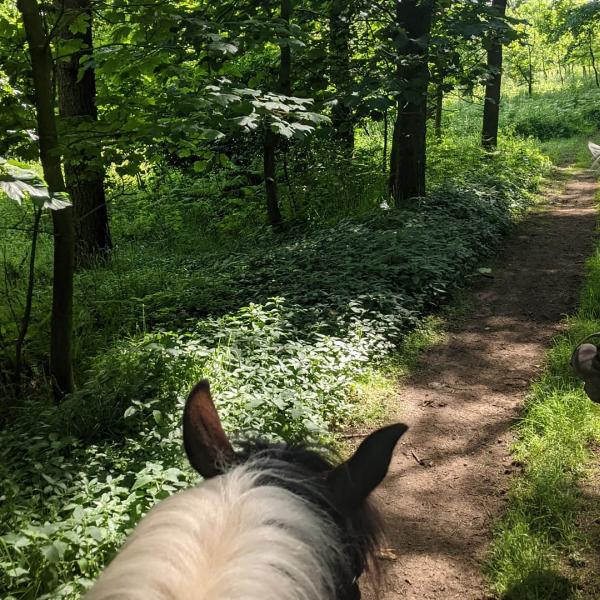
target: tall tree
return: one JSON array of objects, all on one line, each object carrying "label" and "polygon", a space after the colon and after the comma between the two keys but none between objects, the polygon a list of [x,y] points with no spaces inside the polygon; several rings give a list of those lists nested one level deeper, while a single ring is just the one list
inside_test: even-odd
[{"label": "tall tree", "polygon": [[[279,196],[276,178],[276,153],[278,145],[278,137],[273,128],[267,125],[264,136],[264,175],[267,205],[268,220],[272,228],[276,230],[282,227],[283,221],[279,205]],[[292,0],[281,0],[280,11],[280,18],[283,22],[288,32],[288,37],[280,40],[280,59],[277,90],[280,94],[287,96],[291,95],[291,49],[289,41],[289,26],[292,13]]]},{"label": "tall tree", "polygon": [[562,36],[569,34],[572,39],[568,49],[571,57],[577,57],[582,64],[584,77],[586,72],[586,63],[589,59],[590,73],[594,73],[595,86],[600,87],[600,77],[597,62],[597,50],[598,28],[600,24],[600,0],[588,0],[590,1],[573,6],[569,3],[561,7],[561,21],[556,33]]},{"label": "tall tree", "polygon": [[[50,47],[50,40],[46,34],[38,0],[17,0],[17,7],[21,13],[28,43],[31,62],[38,133],[40,158],[49,192],[53,194],[66,191],[61,168],[56,121],[54,110],[55,102],[53,75],[53,64]],[[72,364],[72,315],[74,252],[74,238],[73,211],[71,207],[52,212],[54,249],[53,292],[51,323],[50,366],[55,398],[60,399],[63,395],[72,391],[74,387]]]},{"label": "tall tree", "polygon": [[[503,47],[502,36],[500,30],[495,32],[491,32],[486,41],[488,71],[489,73],[485,90],[485,95],[483,119],[482,142],[484,147],[491,150],[497,147],[500,105],[503,55]],[[492,6],[499,17],[503,17],[506,13],[507,0],[492,0]]]},{"label": "tall tree", "polygon": [[393,133],[390,166],[389,189],[390,194],[397,205],[407,204],[410,200],[424,195],[426,188],[425,176],[426,154],[427,93],[429,81],[428,54],[429,40],[435,0],[405,0],[396,4],[396,26],[397,52],[396,79],[401,90],[398,96],[397,115]]},{"label": "tall tree", "polygon": [[104,186],[105,171],[97,138],[89,139],[89,130],[97,120],[95,68],[87,66],[82,70],[82,57],[92,54],[92,9],[90,0],[57,0],[64,13],[60,35],[61,40],[67,47],[75,41],[74,50],[57,62],[57,75],[60,115],[69,134],[69,144],[65,150],[64,167],[67,187],[74,206],[76,238],[76,263],[83,267],[95,257],[104,255],[111,247],[111,242]]},{"label": "tall tree", "polygon": [[350,60],[351,53],[350,47],[351,24],[353,3],[346,0],[332,0],[329,13],[329,43],[330,65],[330,77],[336,92],[336,101],[332,109],[332,122],[335,138],[340,141],[344,148],[351,152],[354,146],[354,135],[352,110],[347,101],[348,86],[351,81]]}]

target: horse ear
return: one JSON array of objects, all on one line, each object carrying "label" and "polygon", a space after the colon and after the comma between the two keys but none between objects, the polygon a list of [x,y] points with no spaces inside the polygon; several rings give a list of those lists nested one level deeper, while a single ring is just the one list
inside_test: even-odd
[{"label": "horse ear", "polygon": [[211,396],[208,380],[202,380],[192,390],[186,402],[183,418],[183,437],[185,450],[189,461],[193,468],[205,478],[213,477],[222,473],[222,465],[234,459],[234,451],[223,429]]},{"label": "horse ear", "polygon": [[351,458],[334,469],[328,476],[328,483],[332,490],[335,499],[342,508],[353,510],[360,507],[365,501],[369,495],[382,481],[387,473],[394,449],[398,441],[407,430],[408,426],[401,424],[394,424],[378,430],[371,434],[364,440]]}]

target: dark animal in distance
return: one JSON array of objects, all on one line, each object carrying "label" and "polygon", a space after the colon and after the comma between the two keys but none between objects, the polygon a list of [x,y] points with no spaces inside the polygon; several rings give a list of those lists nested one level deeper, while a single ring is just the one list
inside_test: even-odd
[{"label": "dark animal in distance", "polygon": [[600,332],[592,334],[584,339],[575,349],[572,354],[570,362],[572,369],[577,376],[584,381],[584,389],[591,400],[596,403],[600,403],[600,357],[597,346],[588,341],[596,337],[600,337]]},{"label": "dark animal in distance", "polygon": [[325,452],[286,444],[248,443],[236,452],[223,430],[206,381],[202,381],[192,390],[185,407],[183,421],[184,446],[190,463],[206,479],[200,485],[178,493],[158,504],[143,518],[122,549],[86,596],[86,600],[354,600],[361,598],[358,580],[372,558],[380,533],[375,511],[366,499],[385,477],[395,445],[408,428],[404,424],[389,425],[369,435],[349,460],[336,467]]}]

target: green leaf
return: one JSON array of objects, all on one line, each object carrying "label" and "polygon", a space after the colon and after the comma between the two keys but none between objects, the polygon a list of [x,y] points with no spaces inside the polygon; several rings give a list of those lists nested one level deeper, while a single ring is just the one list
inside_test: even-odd
[{"label": "green leaf", "polygon": [[256,129],[258,125],[259,121],[259,115],[256,113],[252,113],[252,114],[239,117],[233,119],[233,121],[242,127],[252,130]]},{"label": "green leaf", "polygon": [[221,139],[226,136],[221,132],[217,130],[211,129],[203,129],[202,132],[202,138],[207,140],[209,141],[213,141],[219,139]]},{"label": "green leaf", "polygon": [[94,526],[90,526],[86,528],[85,533],[97,541],[101,541],[105,538],[105,534],[104,530],[98,527]]},{"label": "green leaf", "polygon": [[54,544],[50,544],[41,548],[42,553],[48,562],[52,563],[56,563],[60,561],[60,557],[58,549],[56,548]]},{"label": "green leaf", "polygon": [[72,201],[71,203],[70,196],[65,192],[57,192],[52,194],[51,198],[43,202],[42,208],[52,210],[61,210],[68,207],[72,206]]},{"label": "green leaf", "polygon": [[294,130],[294,132],[300,136],[303,136],[314,131],[314,127],[305,124],[299,123],[294,123],[290,125]]},{"label": "green leaf", "polygon": [[178,483],[179,482],[179,478],[182,474],[181,470],[173,467],[166,470],[163,476],[165,480],[170,481],[174,483]]},{"label": "green leaf", "polygon": [[226,154],[220,153],[218,157],[219,163],[224,167],[230,167],[234,166],[232,162],[228,157]]},{"label": "green leaf", "polygon": [[294,130],[288,125],[283,122],[279,121],[271,122],[271,129],[272,131],[289,139],[294,135]]},{"label": "green leaf", "polygon": [[81,33],[85,33],[89,26],[89,15],[84,12],[82,12],[71,22],[68,28],[70,32],[74,34]]},{"label": "green leaf", "polygon": [[239,102],[241,99],[241,97],[233,94],[224,93],[220,92],[210,92],[210,94],[214,99],[217,103],[225,107],[235,102]]},{"label": "green leaf", "polygon": [[198,173],[202,173],[207,169],[208,165],[208,161],[202,160],[198,160],[193,163],[193,170]]},{"label": "green leaf", "polygon": [[64,558],[65,553],[68,548],[68,544],[60,540],[55,540],[52,545],[55,547],[61,560]]},{"label": "green leaf", "polygon": [[0,189],[13,200],[14,200],[20,204],[23,198],[28,195],[33,199],[49,199],[48,191],[45,187],[32,185],[23,181],[15,179],[9,180],[4,179],[0,181]]},{"label": "green leaf", "polygon": [[221,52],[223,54],[236,54],[238,50],[236,46],[233,44],[221,41],[214,41],[208,45],[209,50]]},{"label": "green leaf", "polygon": [[89,564],[87,559],[85,558],[78,558],[77,563],[81,572],[84,573],[86,572]]},{"label": "green leaf", "polygon": [[86,46],[82,39],[77,37],[66,40],[61,40],[59,51],[59,59],[62,61],[67,61],[71,59],[71,55],[75,54],[81,50],[86,47]]},{"label": "green leaf", "polygon": [[123,416],[125,417],[123,418],[128,418],[132,416],[136,413],[137,408],[133,406],[129,406],[125,411]]},{"label": "green leaf", "polygon": [[294,115],[303,120],[307,120],[316,124],[321,123],[329,123],[330,121],[329,117],[318,113],[311,112],[305,111],[307,112],[298,113]]},{"label": "green leaf", "polygon": [[77,522],[81,522],[84,518],[85,513],[82,507],[78,505],[73,511],[72,515],[73,519]]},{"label": "green leaf", "polygon": [[131,488],[131,491],[134,491],[138,489],[146,486],[150,483],[154,481],[154,480],[153,476],[146,474],[139,477],[138,478],[135,482]]}]

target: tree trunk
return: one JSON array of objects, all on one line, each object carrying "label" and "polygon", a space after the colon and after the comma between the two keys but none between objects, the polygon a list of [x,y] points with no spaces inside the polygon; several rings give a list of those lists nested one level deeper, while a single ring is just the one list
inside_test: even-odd
[{"label": "tree trunk", "polygon": [[[59,400],[74,389],[72,362],[72,311],[74,256],[74,241],[73,208],[52,211],[54,244],[53,291],[51,322],[50,369],[55,398]],[[39,6],[36,0],[18,0],[17,4],[22,16],[31,59],[40,153],[40,157],[47,186],[51,193],[62,192],[66,190],[61,169],[56,121],[54,110],[54,90],[52,78],[53,66],[49,41],[46,36]]]},{"label": "tree trunk", "polygon": [[442,136],[442,126],[443,106],[444,92],[443,87],[443,83],[439,82],[436,88],[435,116],[434,127],[435,137],[439,140]]},{"label": "tree trunk", "polygon": [[35,267],[38,238],[39,240],[40,224],[43,209],[41,207],[35,209],[32,237],[31,250],[29,261],[27,289],[25,300],[25,305],[22,319],[19,328],[19,332],[17,341],[15,345],[15,381],[18,394],[20,394],[22,369],[23,365],[23,352],[28,331],[30,325],[35,281]]},{"label": "tree trunk", "polygon": [[[280,66],[279,73],[278,92],[287,96],[291,95],[291,48],[288,42],[280,48]],[[281,0],[281,18],[286,24],[289,27],[290,20],[292,15],[292,0]]]},{"label": "tree trunk", "polygon": [[545,82],[546,81],[548,80],[548,75],[546,65],[545,55],[543,52],[541,56],[542,64],[542,70]]},{"label": "tree trunk", "polygon": [[[87,123],[92,127],[97,118],[95,69],[86,68],[79,81],[78,77],[81,57],[92,52],[92,13],[90,0],[59,0],[65,11],[65,24],[60,32],[61,39],[68,40],[79,37],[85,47],[57,63],[57,77],[59,97],[59,110],[66,129],[72,134],[74,141],[73,147],[66,151],[64,166],[67,188],[73,202],[76,234],[76,263],[80,266],[85,266],[96,257],[100,257],[106,254],[112,246],[111,242],[104,186],[105,173],[100,148],[96,140],[88,141],[77,130]],[[86,32],[72,34],[68,26],[80,14],[88,15]]]},{"label": "tree trunk", "polygon": [[397,81],[405,86],[406,92],[399,97],[397,114],[393,132],[390,165],[389,192],[397,206],[408,204],[410,200],[425,195],[426,135],[427,107],[427,91],[429,79],[428,59],[428,43],[435,0],[405,0],[396,4],[396,26],[405,32],[408,38],[404,46],[399,49],[400,54],[396,71]]},{"label": "tree trunk", "polygon": [[269,128],[265,130],[264,141],[264,177],[266,193],[267,207],[267,214],[269,223],[274,230],[280,230],[283,224],[283,221],[279,206],[279,200],[277,183],[276,178],[276,152],[278,139],[276,134]]},{"label": "tree trunk", "polygon": [[532,98],[533,92],[533,73],[532,54],[532,50],[531,45],[528,45],[528,96]]},{"label": "tree trunk", "polygon": [[561,82],[561,86],[564,86],[564,79],[561,65],[560,58],[559,56],[558,66],[559,76]]},{"label": "tree trunk", "polygon": [[387,163],[388,157],[387,159],[388,149],[388,110],[387,106],[384,110],[384,114],[383,123],[384,129],[383,133],[384,137],[383,142],[383,150],[382,171],[385,175],[387,171]]},{"label": "tree trunk", "polygon": [[339,141],[344,149],[350,153],[354,150],[354,144],[353,115],[352,110],[348,105],[346,99],[349,85],[351,81],[350,62],[350,42],[352,10],[352,5],[346,0],[332,0],[329,16],[330,77],[336,91],[336,103],[332,109],[332,123],[335,139]]},{"label": "tree trunk", "polygon": [[600,81],[596,63],[595,55],[593,47],[593,38],[590,32],[589,43],[589,49],[591,61],[591,65],[594,72],[595,82],[596,86],[600,88]]},{"label": "tree trunk", "polygon": [[[267,212],[269,223],[274,230],[282,229],[283,221],[279,205],[279,198],[276,177],[276,154],[278,143],[278,136],[269,127],[265,130],[263,149],[264,157],[264,176],[267,204]],[[291,96],[291,49],[289,44],[281,45],[279,73],[277,91],[284,95]],[[292,12],[292,0],[281,0],[280,17],[289,25]]]},{"label": "tree trunk", "polygon": [[[503,59],[502,43],[500,39],[494,37],[488,41],[487,54],[487,61],[490,72],[486,85],[484,106],[482,140],[483,146],[488,149],[493,151],[497,146],[500,102],[501,94],[502,63]],[[492,0],[492,5],[497,9],[499,16],[504,16],[506,12],[506,0]]]}]

